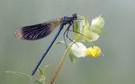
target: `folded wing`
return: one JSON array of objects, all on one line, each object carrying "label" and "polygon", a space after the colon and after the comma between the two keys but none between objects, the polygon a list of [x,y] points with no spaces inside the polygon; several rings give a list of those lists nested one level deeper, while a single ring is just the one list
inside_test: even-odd
[{"label": "folded wing", "polygon": [[56,18],[58,19],[54,19],[54,20],[39,24],[27,26],[17,29],[15,33],[16,37],[20,39],[29,40],[37,40],[45,37],[51,33],[61,22],[62,24],[62,18]]}]

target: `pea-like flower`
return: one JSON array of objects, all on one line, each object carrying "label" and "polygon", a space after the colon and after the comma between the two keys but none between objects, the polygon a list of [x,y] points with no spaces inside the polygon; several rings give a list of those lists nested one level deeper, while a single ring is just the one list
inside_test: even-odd
[{"label": "pea-like flower", "polygon": [[91,46],[93,47],[86,48],[86,46],[80,42],[77,42],[71,46],[71,50],[74,55],[74,56],[79,57],[84,57],[89,56],[96,57],[100,56],[101,52],[101,51],[100,47],[96,46]]},{"label": "pea-like flower", "polygon": [[79,31],[82,35],[83,33],[82,38],[84,42],[90,42],[98,40],[100,36],[99,34],[103,33],[105,31],[102,30],[104,23],[104,19],[100,16],[99,16],[92,20],[91,24],[89,27],[89,23],[87,18],[83,16],[78,17],[81,19],[84,19],[79,22],[79,27],[80,31]]}]

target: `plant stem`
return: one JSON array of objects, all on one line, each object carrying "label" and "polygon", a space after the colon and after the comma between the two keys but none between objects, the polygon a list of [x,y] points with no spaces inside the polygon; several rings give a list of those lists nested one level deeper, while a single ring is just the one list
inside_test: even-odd
[{"label": "plant stem", "polygon": [[57,76],[63,64],[66,57],[66,55],[68,51],[68,47],[67,46],[66,50],[65,50],[63,55],[60,61],[56,71],[55,72],[55,73],[51,81],[50,80],[50,84],[54,84],[53,83]]},{"label": "plant stem", "polygon": [[59,64],[52,79],[51,78],[50,84],[53,84],[61,68],[63,64],[65,59],[70,46],[73,44],[73,42],[69,44],[69,47],[66,48],[62,57],[60,60]]}]

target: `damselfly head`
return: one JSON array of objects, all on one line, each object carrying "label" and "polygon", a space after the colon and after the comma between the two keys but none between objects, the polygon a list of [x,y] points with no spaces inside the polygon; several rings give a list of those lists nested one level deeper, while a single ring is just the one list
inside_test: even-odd
[{"label": "damselfly head", "polygon": [[75,13],[72,15],[73,19],[73,20],[77,20],[77,14]]},{"label": "damselfly head", "polygon": [[75,20],[77,20],[77,14],[75,13],[71,16],[73,17],[64,16],[63,19],[63,23],[66,24],[71,23]]},{"label": "damselfly head", "polygon": [[74,13],[72,16],[73,20],[77,20],[78,21],[83,20],[85,19],[80,19],[78,15],[76,14],[78,13]]}]

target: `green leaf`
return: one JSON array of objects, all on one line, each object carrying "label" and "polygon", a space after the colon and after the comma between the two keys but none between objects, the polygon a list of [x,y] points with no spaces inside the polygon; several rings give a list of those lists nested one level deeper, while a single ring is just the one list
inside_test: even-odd
[{"label": "green leaf", "polygon": [[79,25],[78,21],[74,21],[73,23],[74,29],[74,31],[77,31],[75,32],[74,33],[74,38],[75,40],[79,40],[80,39],[80,35],[77,33],[75,33],[80,31],[79,30]]},{"label": "green leaf", "polygon": [[54,44],[56,45],[61,44],[65,44],[65,42],[63,41],[58,41]]},{"label": "green leaf", "polygon": [[75,57],[75,56],[70,50],[69,55],[69,56],[71,63],[74,63],[77,57]]},{"label": "green leaf", "polygon": [[32,76],[21,72],[9,71],[4,72],[7,73],[13,74],[18,76],[27,78],[31,79],[32,77]]},{"label": "green leaf", "polygon": [[44,74],[44,72],[43,71],[39,66],[38,71],[41,76],[45,75]]}]

